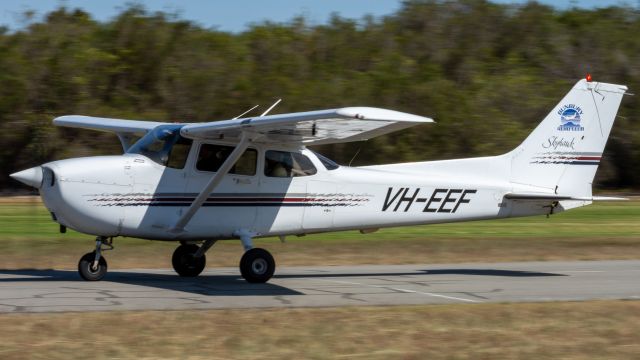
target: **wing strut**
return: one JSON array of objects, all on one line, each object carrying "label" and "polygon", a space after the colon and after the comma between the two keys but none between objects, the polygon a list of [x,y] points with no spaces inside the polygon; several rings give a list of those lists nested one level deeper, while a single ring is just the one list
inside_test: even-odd
[{"label": "wing strut", "polygon": [[239,142],[234,149],[211,179],[196,198],[184,214],[179,218],[175,224],[170,230],[170,232],[179,233],[184,231],[184,228],[189,222],[211,193],[221,181],[225,175],[229,172],[231,168],[244,152],[250,143],[248,135],[243,131]]}]

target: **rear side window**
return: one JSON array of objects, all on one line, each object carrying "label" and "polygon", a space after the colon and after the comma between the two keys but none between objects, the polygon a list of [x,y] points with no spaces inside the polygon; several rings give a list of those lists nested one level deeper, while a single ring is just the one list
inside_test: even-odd
[{"label": "rear side window", "polygon": [[[202,144],[200,148],[196,165],[197,170],[211,172],[217,172],[221,166],[234,149],[234,147],[230,146],[211,144]],[[243,154],[236,162],[229,172],[231,174],[252,176],[256,174],[257,151],[254,149],[247,149]]]},{"label": "rear side window", "polygon": [[269,150],[265,155],[265,163],[264,174],[269,177],[294,177],[307,176],[316,174],[317,170],[309,158],[302,154],[290,152]]},{"label": "rear side window", "polygon": [[328,170],[334,170],[339,168],[339,166],[337,163],[321,154],[316,152],[313,152],[320,161],[325,167]]}]

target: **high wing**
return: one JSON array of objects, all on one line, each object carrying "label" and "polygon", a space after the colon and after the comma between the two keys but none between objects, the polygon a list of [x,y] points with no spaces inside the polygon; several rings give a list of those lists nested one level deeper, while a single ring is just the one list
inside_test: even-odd
[{"label": "high wing", "polygon": [[143,135],[156,127],[165,123],[160,122],[144,121],[117,119],[75,115],[68,115],[55,118],[53,121],[54,125],[69,127],[105,131],[121,134],[126,134]]},{"label": "high wing", "polygon": [[344,108],[283,114],[192,124],[188,124],[181,129],[181,135],[188,138],[199,139],[239,139],[242,132],[250,134],[253,142],[314,145],[365,140],[420,124],[434,122],[429,118],[391,110],[367,107],[348,107]]},{"label": "high wing", "polygon": [[167,124],[159,122],[131,120],[107,118],[96,117],[76,115],[68,115],[55,118],[53,121],[54,125],[60,126],[103,131],[112,132],[116,133],[122,145],[124,151],[126,152],[133,143],[137,137],[143,136],[148,132],[160,125]]},{"label": "high wing", "polygon": [[[202,123],[187,124],[181,128],[181,136],[196,139],[240,139],[242,132],[250,134],[253,142],[314,145],[365,140],[420,124],[434,122],[429,118],[386,109],[367,107],[348,107],[344,108],[263,116]],[[168,124],[161,122],[129,120],[72,115],[55,118],[54,125],[112,132],[118,134],[125,150],[130,144],[133,136],[140,136],[160,125]]]}]

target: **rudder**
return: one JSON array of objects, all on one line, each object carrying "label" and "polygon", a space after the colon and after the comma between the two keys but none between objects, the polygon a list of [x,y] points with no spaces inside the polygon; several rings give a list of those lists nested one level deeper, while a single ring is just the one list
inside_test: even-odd
[{"label": "rudder", "polygon": [[557,194],[585,197],[591,196],[591,186],[620,104],[622,97],[627,90],[627,86],[579,80],[574,86],[525,140],[521,145],[509,153],[511,160],[511,182],[515,185],[537,188],[543,192],[553,191]]}]

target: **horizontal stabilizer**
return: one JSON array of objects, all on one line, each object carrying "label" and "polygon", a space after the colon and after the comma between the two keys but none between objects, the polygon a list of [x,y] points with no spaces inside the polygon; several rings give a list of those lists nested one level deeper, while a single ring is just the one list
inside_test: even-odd
[{"label": "horizontal stabilizer", "polygon": [[544,200],[553,201],[574,200],[579,201],[623,201],[629,199],[617,197],[603,197],[599,196],[581,197],[554,194],[540,193],[509,193],[504,195],[505,199],[513,200],[536,201],[546,201]]},{"label": "horizontal stabilizer", "polygon": [[592,197],[592,201],[626,201],[630,200],[628,198],[616,197],[595,196],[594,196]]}]

